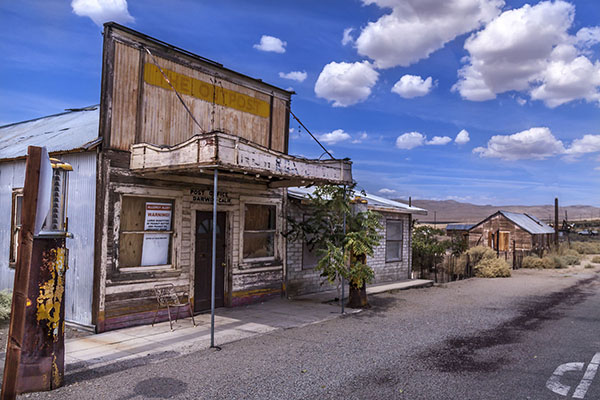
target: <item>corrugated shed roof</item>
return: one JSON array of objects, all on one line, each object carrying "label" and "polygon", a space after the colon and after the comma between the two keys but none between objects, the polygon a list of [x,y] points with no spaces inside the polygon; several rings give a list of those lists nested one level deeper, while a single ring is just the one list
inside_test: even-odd
[{"label": "corrugated shed roof", "polygon": [[553,228],[534,217],[527,214],[523,214],[504,211],[500,211],[500,213],[523,229],[532,234],[546,234],[555,232]]},{"label": "corrugated shed roof", "polygon": [[79,149],[84,150],[90,147],[98,141],[99,121],[99,105],[85,108],[70,110],[66,112],[36,119],[7,125],[0,127],[0,159],[11,159],[26,156],[28,146],[46,146],[49,153],[58,152],[65,152]]},{"label": "corrugated shed roof", "polygon": [[[367,205],[379,209],[392,212],[397,212],[427,215],[427,210],[421,208],[409,206],[406,204],[381,197],[367,193],[365,197],[357,191],[356,195],[367,200]],[[304,199],[308,198],[308,194],[312,194],[314,190],[313,188],[299,187],[290,187],[288,190],[288,195],[293,198]]]},{"label": "corrugated shed roof", "polygon": [[471,229],[474,225],[475,224],[449,224],[446,226],[446,230],[467,230]]}]

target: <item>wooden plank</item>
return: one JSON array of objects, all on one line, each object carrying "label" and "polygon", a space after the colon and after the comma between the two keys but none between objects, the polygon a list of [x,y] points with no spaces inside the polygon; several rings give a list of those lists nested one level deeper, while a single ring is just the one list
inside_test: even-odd
[{"label": "wooden plank", "polygon": [[285,100],[277,98],[273,98],[273,112],[272,143],[270,147],[272,149],[283,153],[287,153],[286,144],[286,136],[287,114],[288,104]]},{"label": "wooden plank", "polygon": [[129,146],[135,142],[137,115],[137,110],[139,86],[140,56],[139,50],[120,43],[116,43],[114,59],[114,79],[113,94],[111,134],[111,142],[108,146],[122,150],[129,150]]}]

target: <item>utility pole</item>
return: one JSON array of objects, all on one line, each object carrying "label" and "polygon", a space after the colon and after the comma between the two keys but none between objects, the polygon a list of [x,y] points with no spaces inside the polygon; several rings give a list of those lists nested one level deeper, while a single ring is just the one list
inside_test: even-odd
[{"label": "utility pole", "polygon": [[556,248],[558,249],[559,243],[559,229],[558,225],[559,215],[559,208],[558,197],[556,197],[555,200],[555,227],[554,225],[555,231],[555,237],[554,239]]}]

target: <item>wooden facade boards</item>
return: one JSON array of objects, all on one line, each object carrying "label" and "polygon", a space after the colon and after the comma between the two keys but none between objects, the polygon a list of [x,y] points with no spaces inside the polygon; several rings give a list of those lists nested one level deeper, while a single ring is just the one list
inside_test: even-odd
[{"label": "wooden facade boards", "polygon": [[552,236],[552,234],[532,234],[518,226],[517,224],[500,213],[496,213],[473,227],[468,232],[468,241],[469,247],[480,246],[485,246],[501,252],[520,251],[531,251],[536,249],[549,247]]}]

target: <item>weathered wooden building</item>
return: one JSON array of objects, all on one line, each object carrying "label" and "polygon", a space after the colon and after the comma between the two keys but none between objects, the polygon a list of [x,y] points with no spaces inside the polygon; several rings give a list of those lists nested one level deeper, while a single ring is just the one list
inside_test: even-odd
[{"label": "weathered wooden building", "polygon": [[468,230],[469,248],[480,245],[490,247],[499,252],[524,251],[534,251],[548,248],[552,242],[554,233],[554,229],[541,221],[535,217],[528,214],[523,214],[504,211],[498,211],[472,227]]},{"label": "weathered wooden building", "polygon": [[[88,260],[84,267],[93,271],[86,283],[86,293],[78,293],[72,302],[90,301],[90,323],[98,332],[151,322],[156,306],[153,288],[157,283],[173,283],[178,290],[189,294],[195,313],[210,308],[210,296],[213,199],[217,200],[217,239],[216,306],[233,306],[284,293],[286,277],[286,244],[281,233],[285,228],[286,187],[319,184],[348,184],[352,182],[351,163],[346,160],[309,160],[288,155],[290,92],[227,69],[219,64],[113,23],[105,24],[101,94],[96,134],[93,141],[98,147],[90,154],[93,167],[94,198],[70,198],[69,211],[79,206],[85,218],[69,221],[69,230],[77,233],[77,224],[93,230],[93,241],[86,245]],[[60,135],[76,135],[78,131],[66,129]],[[77,168],[71,176],[77,179]]]},{"label": "weathered wooden building", "polygon": [[[372,256],[367,257],[367,264],[373,269],[375,274],[373,283],[380,283],[404,280],[411,278],[412,255],[411,244],[413,215],[428,215],[426,210],[370,194],[357,196],[361,201],[365,202],[368,209],[378,212],[381,216],[381,239]],[[287,294],[292,297],[304,294],[334,289],[335,287],[327,282],[315,268],[318,261],[318,255],[316,251],[311,251],[306,244],[300,241],[287,240]],[[287,216],[298,221],[302,220],[306,212],[304,203],[308,201],[308,194],[312,192],[311,188],[288,188],[289,204],[287,208]]]}]

